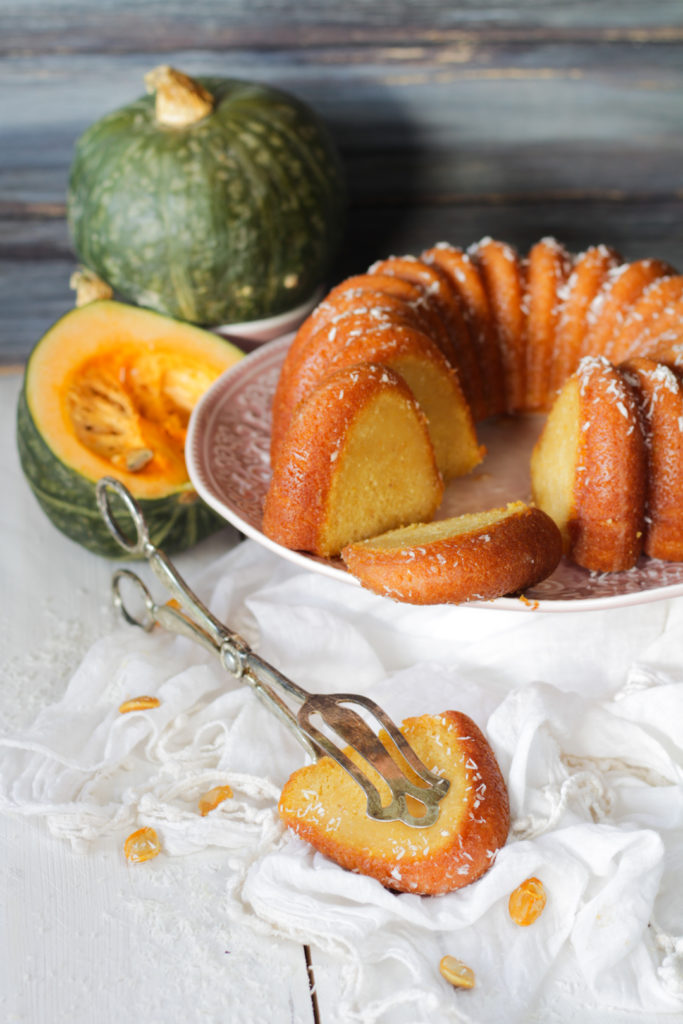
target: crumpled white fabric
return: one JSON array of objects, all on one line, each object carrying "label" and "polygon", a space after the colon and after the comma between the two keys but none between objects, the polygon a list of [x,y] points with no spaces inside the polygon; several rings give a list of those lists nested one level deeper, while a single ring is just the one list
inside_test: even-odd
[{"label": "crumpled white fabric", "polygon": [[[343,871],[282,828],[275,809],[280,786],[305,757],[297,742],[243,684],[234,681],[209,654],[185,639],[123,627],[90,648],[62,697],[21,734],[0,736],[0,809],[46,818],[52,831],[79,846],[117,842],[142,824],[157,828],[166,857],[217,847],[227,851],[226,898],[232,911],[258,926],[319,947],[337,957],[342,988],[337,1021],[369,1024],[471,1021],[581,1020],[581,1012],[617,1010],[683,1019],[683,908],[678,880],[683,859],[683,603],[666,602],[606,611],[549,615],[476,608],[418,608],[393,603],[332,579],[296,568],[248,541],[190,582],[214,612],[285,673],[315,691],[355,690],[371,695],[398,721],[409,715],[455,708],[469,714],[487,734],[508,784],[513,822],[509,840],[484,878],[459,892],[433,898],[391,894],[373,880]],[[506,905],[511,890],[532,874],[543,880],[548,896],[547,908],[535,924],[525,929],[511,922]],[[478,980],[471,992],[455,991],[438,974],[439,959],[447,952],[469,963]],[[199,795],[223,782],[231,785],[235,796],[204,818],[196,810]],[[120,715],[118,704],[142,693],[160,698],[158,709]]]}]

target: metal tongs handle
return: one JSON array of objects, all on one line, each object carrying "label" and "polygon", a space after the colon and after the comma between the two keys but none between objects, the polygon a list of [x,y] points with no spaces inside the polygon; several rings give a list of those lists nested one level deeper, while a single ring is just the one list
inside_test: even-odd
[{"label": "metal tongs handle", "polygon": [[[320,756],[323,749],[303,733],[296,716],[269,683],[288,692],[302,703],[309,694],[258,656],[239,635],[218,621],[177,572],[165,553],[152,544],[144,517],[137,503],[125,486],[114,478],[104,477],[96,484],[96,499],[100,513],[111,534],[123,549],[133,557],[145,557],[155,575],[170,592],[174,600],[161,605],[157,604],[142,579],[128,568],[116,571],[112,579],[113,601],[129,624],[151,631],[155,624],[199,643],[206,649],[217,655],[229,673],[248,682],[260,698],[294,734],[312,759]],[[124,580],[136,588],[141,596],[146,614],[144,618],[132,614],[126,606],[122,592]],[[136,531],[132,538],[124,533],[112,506],[112,494],[116,494],[123,503]]]}]

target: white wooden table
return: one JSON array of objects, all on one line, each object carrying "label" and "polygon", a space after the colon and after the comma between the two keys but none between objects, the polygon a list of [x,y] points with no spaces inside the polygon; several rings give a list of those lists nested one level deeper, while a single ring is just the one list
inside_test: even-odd
[{"label": "white wooden table", "polygon": [[[282,1022],[310,1023],[319,1019],[309,985],[308,951],[293,941],[276,941],[226,917],[221,948],[216,948],[213,924],[220,905],[227,858],[225,852],[178,858],[153,875],[137,872],[117,850],[77,853],[63,840],[51,836],[41,822],[0,815],[0,1019],[5,1024],[108,1024],[115,1021],[181,1024],[202,1020],[250,1024]],[[116,621],[108,600],[112,563],[86,552],[54,529],[38,506],[20,471],[14,435],[14,419],[20,374],[0,376],[0,478],[4,483],[0,512],[0,723],[13,729],[29,723],[41,706],[58,698],[80,658],[94,639],[110,631]],[[229,528],[191,552],[194,566],[237,542],[237,534]],[[202,918],[213,925],[205,937],[201,932]],[[176,559],[182,572],[188,556]]]}]

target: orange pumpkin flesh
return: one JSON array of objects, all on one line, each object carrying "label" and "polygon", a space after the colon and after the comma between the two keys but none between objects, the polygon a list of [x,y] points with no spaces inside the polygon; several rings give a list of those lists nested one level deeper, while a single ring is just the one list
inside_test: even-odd
[{"label": "orange pumpkin flesh", "polygon": [[210,333],[147,311],[104,299],[72,312],[56,324],[34,351],[27,380],[27,402],[36,427],[59,460],[93,481],[113,473],[139,498],[151,498],[174,491],[188,483],[184,446],[190,413],[201,396],[223,371],[243,357],[241,352],[225,340]]}]

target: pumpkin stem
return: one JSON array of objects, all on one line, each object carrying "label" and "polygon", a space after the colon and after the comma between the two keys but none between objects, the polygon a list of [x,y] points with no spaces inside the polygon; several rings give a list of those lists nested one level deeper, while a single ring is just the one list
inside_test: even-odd
[{"label": "pumpkin stem", "polygon": [[81,267],[71,275],[69,283],[71,289],[76,290],[75,305],[79,308],[94,301],[101,299],[109,299],[113,297],[113,289],[92,271],[85,267]]},{"label": "pumpkin stem", "polygon": [[181,72],[167,65],[161,65],[146,74],[144,80],[148,93],[156,93],[156,104],[155,108],[157,121],[164,126],[177,128],[186,127],[201,120],[213,110],[213,96],[193,79]]}]

